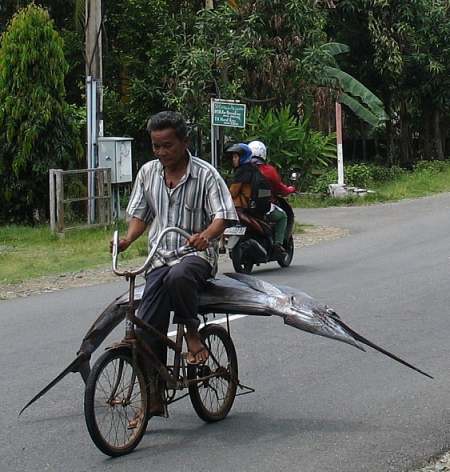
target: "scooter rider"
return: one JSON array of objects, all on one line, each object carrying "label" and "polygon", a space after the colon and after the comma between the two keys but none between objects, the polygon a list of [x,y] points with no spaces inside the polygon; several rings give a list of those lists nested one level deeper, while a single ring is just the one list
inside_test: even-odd
[{"label": "scooter rider", "polygon": [[286,196],[295,192],[295,187],[285,185],[282,180],[276,168],[266,162],[267,156],[267,149],[263,142],[254,140],[247,145],[251,149],[253,158],[252,161],[253,165],[256,165],[261,173],[270,184],[272,192],[272,203],[271,208],[265,218],[275,223],[274,234],[274,238],[275,250],[284,255],[286,252],[283,246],[287,224],[287,213],[281,208],[275,204],[277,196]]},{"label": "scooter rider", "polygon": [[[249,209],[252,192],[253,175],[257,171],[252,163],[252,152],[249,146],[243,143],[239,143],[233,145],[226,149],[226,153],[231,156],[234,173],[229,188],[236,209],[245,210]],[[263,219],[264,215],[256,215]]]}]

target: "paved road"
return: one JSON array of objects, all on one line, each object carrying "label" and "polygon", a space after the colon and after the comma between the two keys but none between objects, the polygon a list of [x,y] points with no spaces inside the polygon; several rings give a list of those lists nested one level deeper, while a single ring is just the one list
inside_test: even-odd
[{"label": "paved road", "polygon": [[85,331],[96,315],[124,285],[116,283],[0,302],[0,393],[2,408],[0,414],[1,472],[24,471],[253,471],[350,472],[405,471],[420,465],[429,457],[449,448],[450,349],[449,332],[450,194],[436,197],[365,208],[337,208],[318,210],[297,210],[300,221],[350,228],[351,234],[345,238],[302,249],[289,269],[279,270],[275,266],[256,272],[260,278],[301,288],[334,307],[349,324],[372,340],[397,353],[435,376],[432,381],[372,351],[363,353],[347,345],[307,334],[284,326],[279,319],[242,318],[233,322],[232,329],[239,356],[241,380],[257,389],[255,394],[238,398],[229,417],[219,424],[206,425],[197,418],[187,399],[173,406],[169,420],[152,420],[139,448],[129,456],[113,460],[102,455],[91,442],[84,423],[82,408],[83,385],[78,375],[70,376],[18,419],[17,412],[32,395],[71,360]]}]

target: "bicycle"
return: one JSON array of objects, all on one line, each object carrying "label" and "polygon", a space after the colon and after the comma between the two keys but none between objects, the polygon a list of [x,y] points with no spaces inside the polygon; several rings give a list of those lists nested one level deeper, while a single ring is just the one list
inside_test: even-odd
[{"label": "bicycle", "polygon": [[[155,384],[155,371],[165,384],[164,407],[166,415],[168,405],[189,395],[192,404],[198,416],[206,422],[215,422],[225,418],[233,406],[238,386],[252,390],[240,384],[238,378],[238,362],[235,348],[229,332],[229,322],[227,314],[227,329],[214,323],[206,324],[206,315],[204,315],[205,326],[199,331],[202,340],[209,353],[208,361],[200,365],[191,365],[186,362],[186,356],[183,352],[184,327],[178,324],[175,342],[145,322],[135,316],[134,290],[136,276],[146,271],[159,246],[162,239],[169,231],[177,232],[187,239],[191,236],[182,229],[171,227],[162,231],[143,265],[135,270],[119,271],[117,267],[119,236],[117,230],[114,234],[112,256],[112,271],[119,276],[125,276],[129,282],[129,297],[125,327],[125,337],[118,343],[113,344],[98,358],[87,379],[84,400],[84,414],[89,433],[96,446],[105,454],[114,457],[130,453],[140,442],[146,430],[150,416],[148,410],[151,394]],[[169,365],[163,364],[136,330],[137,325],[143,332],[156,334],[166,347],[174,352],[173,363]],[[178,249],[178,254],[186,254],[195,250],[187,245]],[[188,388],[188,392],[176,398],[177,392]]]}]

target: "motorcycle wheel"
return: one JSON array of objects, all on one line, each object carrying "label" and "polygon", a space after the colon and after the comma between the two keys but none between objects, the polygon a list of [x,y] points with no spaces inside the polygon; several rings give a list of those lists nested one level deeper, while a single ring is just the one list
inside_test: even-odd
[{"label": "motorcycle wheel", "polygon": [[293,238],[291,235],[290,237],[285,246],[285,247],[287,254],[282,260],[277,261],[281,268],[282,267],[288,267],[291,263],[293,258],[294,252],[294,243]]},{"label": "motorcycle wheel", "polygon": [[252,262],[246,261],[242,261],[239,259],[232,256],[232,262],[234,270],[238,273],[249,274],[252,272],[254,264]]}]

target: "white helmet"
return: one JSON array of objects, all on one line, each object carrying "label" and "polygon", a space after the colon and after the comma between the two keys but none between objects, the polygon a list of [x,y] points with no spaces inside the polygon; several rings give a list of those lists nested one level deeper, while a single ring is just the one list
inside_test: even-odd
[{"label": "white helmet", "polygon": [[266,160],[267,155],[267,151],[266,147],[263,142],[254,140],[248,144],[252,152],[253,157],[255,157],[259,158],[263,160]]}]

